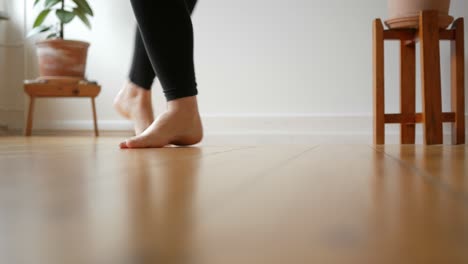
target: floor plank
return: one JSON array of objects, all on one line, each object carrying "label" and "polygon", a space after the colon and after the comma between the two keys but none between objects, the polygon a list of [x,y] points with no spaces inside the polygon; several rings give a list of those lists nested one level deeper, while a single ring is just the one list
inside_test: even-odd
[{"label": "floor plank", "polygon": [[365,146],[322,146],[305,154],[276,171],[218,212],[208,221],[201,224],[197,234],[196,252],[201,252],[200,263],[459,263],[468,263],[468,221],[467,204],[451,193],[438,189],[418,175],[382,153]]},{"label": "floor plank", "polygon": [[17,264],[132,263],[204,263],[452,263],[468,263],[468,203],[466,199],[466,147],[435,148],[387,146],[382,150],[363,145],[277,146],[201,146],[197,147],[136,150],[121,150],[116,147],[120,138],[54,137],[0,138],[0,263]]},{"label": "floor plank", "polygon": [[296,146],[278,151],[276,147],[224,147],[178,148],[136,150],[119,150],[115,139],[95,142],[84,140],[79,144],[71,139],[58,139],[64,147],[41,137],[24,145],[16,143],[0,152],[11,154],[14,147],[14,156],[3,155],[0,159],[0,166],[6,173],[2,174],[1,181],[0,225],[5,231],[8,247],[8,263],[73,263],[139,263],[170,262],[173,257],[183,254],[178,249],[183,243],[178,237],[188,232],[188,226],[207,218],[212,208],[221,207],[224,201],[235,198],[244,188],[266,173],[311,147]]},{"label": "floor plank", "polygon": [[410,166],[414,168],[418,173],[423,175],[435,184],[439,185],[440,188],[445,188],[455,193],[468,201],[468,158],[466,146],[434,146],[426,147],[418,145],[414,146],[388,146],[376,148],[397,159],[401,160],[403,165]]}]

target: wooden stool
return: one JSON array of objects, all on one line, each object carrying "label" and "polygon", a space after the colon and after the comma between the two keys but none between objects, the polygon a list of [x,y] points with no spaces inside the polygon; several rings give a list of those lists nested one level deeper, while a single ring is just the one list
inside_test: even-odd
[{"label": "wooden stool", "polygon": [[25,81],[24,85],[24,89],[30,98],[27,121],[24,134],[27,136],[31,136],[32,132],[33,120],[34,105],[36,97],[68,97],[79,98],[86,97],[91,98],[95,136],[99,136],[95,103],[95,98],[99,95],[101,88],[97,83],[75,78],[58,77],[56,78],[46,78],[29,81]]},{"label": "wooden stool", "polygon": [[[439,29],[437,11],[421,11],[418,29],[385,29],[380,19],[373,20],[373,72],[374,82],[373,86],[374,94],[374,144],[385,144],[385,124],[401,124],[401,144],[415,144],[415,123],[422,123],[424,127],[424,141],[425,145],[443,144],[443,122],[452,122],[452,144],[465,144],[464,65],[464,18],[457,18],[450,29]],[[400,65],[401,69],[400,80],[400,114],[385,114],[384,87],[384,40],[400,40]],[[440,65],[440,53],[439,40],[451,40],[451,97],[452,111],[448,113],[442,113],[442,101]],[[416,75],[415,48],[418,41],[420,42],[422,99],[422,113],[416,113],[415,104]]]}]

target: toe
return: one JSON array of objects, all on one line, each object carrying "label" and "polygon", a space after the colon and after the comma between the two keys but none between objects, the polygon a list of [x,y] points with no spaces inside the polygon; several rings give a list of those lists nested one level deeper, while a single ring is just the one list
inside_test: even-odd
[{"label": "toe", "polygon": [[138,137],[129,138],[131,139],[126,140],[125,144],[127,148],[144,148],[148,147],[147,145],[147,141],[144,137],[140,136],[136,136]]},{"label": "toe", "polygon": [[125,142],[121,142],[119,145],[120,148],[123,149],[127,149],[128,148],[126,140]]}]

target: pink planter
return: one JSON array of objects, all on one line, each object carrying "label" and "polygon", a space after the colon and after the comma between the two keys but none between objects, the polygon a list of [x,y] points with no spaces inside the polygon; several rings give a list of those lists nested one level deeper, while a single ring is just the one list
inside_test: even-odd
[{"label": "pink planter", "polygon": [[449,14],[450,4],[450,0],[388,0],[388,5],[389,19],[385,21],[388,27],[393,28],[417,28],[419,24],[419,15],[420,11],[427,10],[435,10],[439,11],[439,25],[441,28],[445,28],[449,26],[454,19]]}]

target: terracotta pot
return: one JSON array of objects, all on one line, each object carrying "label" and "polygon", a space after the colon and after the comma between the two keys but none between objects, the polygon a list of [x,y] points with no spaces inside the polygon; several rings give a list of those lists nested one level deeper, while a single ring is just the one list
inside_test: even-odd
[{"label": "terracotta pot", "polygon": [[388,6],[389,18],[385,23],[391,28],[417,28],[419,25],[419,15],[420,11],[427,10],[437,10],[439,13],[439,25],[441,28],[445,28],[449,26],[454,19],[449,14],[450,4],[450,0],[388,0]]},{"label": "terracotta pot", "polygon": [[57,76],[66,77],[85,78],[85,73],[89,43],[85,42],[56,39],[40,41],[36,43],[39,66],[39,72],[41,77],[53,77]]}]

